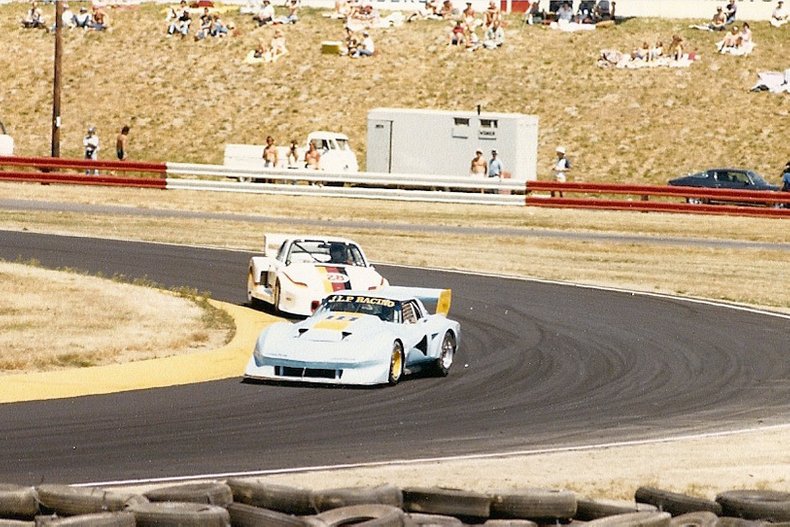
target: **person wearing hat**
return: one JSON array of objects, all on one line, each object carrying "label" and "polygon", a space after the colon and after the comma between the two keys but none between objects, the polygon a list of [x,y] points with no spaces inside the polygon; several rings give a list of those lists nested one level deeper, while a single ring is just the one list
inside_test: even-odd
[{"label": "person wearing hat", "polygon": [[473,177],[487,177],[488,164],[483,155],[483,151],[478,148],[475,153],[475,156],[472,160],[470,164],[470,175]]},{"label": "person wearing hat", "polygon": [[785,9],[783,0],[780,0],[777,2],[777,6],[772,13],[770,23],[773,27],[780,27],[789,21],[790,21],[790,14]]},{"label": "person wearing hat", "polygon": [[488,164],[488,177],[497,177],[501,178],[503,170],[503,164],[501,160],[498,156],[498,151],[494,148],[491,152],[491,158]]},{"label": "person wearing hat", "polygon": [[253,17],[257,22],[259,26],[267,24],[273,23],[275,14],[274,8],[271,4],[270,0],[263,0],[263,5],[258,13]]},{"label": "person wearing hat", "polygon": [[372,56],[375,52],[375,46],[373,41],[368,31],[362,32],[363,38],[351,56],[352,58],[361,57],[368,57]]},{"label": "person wearing hat", "polygon": [[74,19],[76,27],[87,29],[91,26],[92,22],[92,18],[86,7],[82,6],[79,11],[79,13],[75,15]]},{"label": "person wearing hat", "polygon": [[[95,127],[91,125],[88,127],[87,132],[83,139],[83,143],[85,155],[85,159],[94,161],[98,159],[98,154],[100,142]],[[93,173],[98,176],[98,170],[94,170]],[[86,170],[86,175],[90,173],[90,170]]]},{"label": "person wearing hat", "polygon": [[[567,182],[566,174],[571,168],[571,164],[566,155],[566,149],[562,146],[558,146],[556,149],[556,153],[557,159],[553,168],[555,181],[562,183]],[[560,190],[559,197],[563,197],[563,194]],[[554,192],[552,191],[550,196],[554,197]]]},{"label": "person wearing hat", "polygon": [[722,7],[718,6],[710,24],[707,26],[711,30],[718,31],[722,31],[726,29],[727,16],[724,12]]}]

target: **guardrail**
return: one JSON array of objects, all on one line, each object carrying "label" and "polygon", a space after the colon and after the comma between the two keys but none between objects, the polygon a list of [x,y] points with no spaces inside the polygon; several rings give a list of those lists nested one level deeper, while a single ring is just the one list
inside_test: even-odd
[{"label": "guardrail", "polygon": [[[697,188],[687,187],[573,182],[565,183],[539,181],[522,182],[508,179],[459,177],[413,174],[342,173],[300,169],[266,168],[235,168],[226,166],[178,163],[147,163],[54,158],[0,157],[0,167],[25,167],[27,171],[0,171],[0,180],[181,189],[201,191],[258,193],[412,201],[421,202],[623,210],[776,217],[790,217],[790,193],[782,192]],[[99,171],[148,173],[155,177],[140,177],[91,174]],[[50,172],[53,170],[81,170],[87,173]]]}]

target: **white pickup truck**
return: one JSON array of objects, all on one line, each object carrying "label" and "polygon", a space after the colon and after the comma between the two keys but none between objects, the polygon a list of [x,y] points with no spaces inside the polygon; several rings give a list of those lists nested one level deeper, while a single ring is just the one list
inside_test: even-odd
[{"label": "white pickup truck", "polygon": [[[360,169],[356,156],[349,144],[349,139],[345,134],[328,131],[314,131],[309,134],[303,146],[298,147],[296,156],[289,155],[289,146],[278,146],[278,168],[305,168],[304,155],[310,142],[314,143],[321,155],[318,169],[330,172],[356,172]],[[224,165],[235,168],[259,169],[264,167],[263,155],[264,145],[226,144],[224,155]]]},{"label": "white pickup truck", "polygon": [[14,142],[13,138],[9,135],[7,135],[5,127],[1,121],[0,124],[0,156],[14,156]]}]

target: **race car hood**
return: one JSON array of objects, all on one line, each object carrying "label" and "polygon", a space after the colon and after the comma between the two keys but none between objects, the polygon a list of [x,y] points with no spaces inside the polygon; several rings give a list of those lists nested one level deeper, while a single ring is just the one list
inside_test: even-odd
[{"label": "race car hood", "polygon": [[312,318],[295,325],[290,337],[302,341],[327,342],[347,342],[359,340],[359,336],[372,335],[381,329],[382,322],[375,316],[356,313],[329,313],[319,318]]},{"label": "race car hood", "polygon": [[333,292],[353,289],[362,290],[376,290],[387,283],[374,268],[348,265],[301,263],[295,263],[286,267],[283,272],[288,279],[297,284],[305,286],[313,290],[320,290],[328,294]]}]

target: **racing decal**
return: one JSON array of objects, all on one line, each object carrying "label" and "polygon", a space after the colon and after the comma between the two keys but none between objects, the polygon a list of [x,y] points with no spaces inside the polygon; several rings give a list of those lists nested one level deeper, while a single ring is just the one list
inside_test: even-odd
[{"label": "racing decal", "polygon": [[395,307],[396,303],[394,300],[384,298],[363,296],[345,295],[333,295],[327,298],[327,303],[342,302],[359,303],[375,305],[379,305],[387,307]]},{"label": "racing decal", "polygon": [[325,292],[329,293],[341,290],[351,289],[351,282],[344,267],[327,266],[318,268],[324,276],[323,280]]},{"label": "racing decal", "polygon": [[359,318],[359,316],[351,314],[342,314],[336,313],[328,316],[315,324],[311,329],[319,329],[339,331],[344,331],[348,326]]}]

